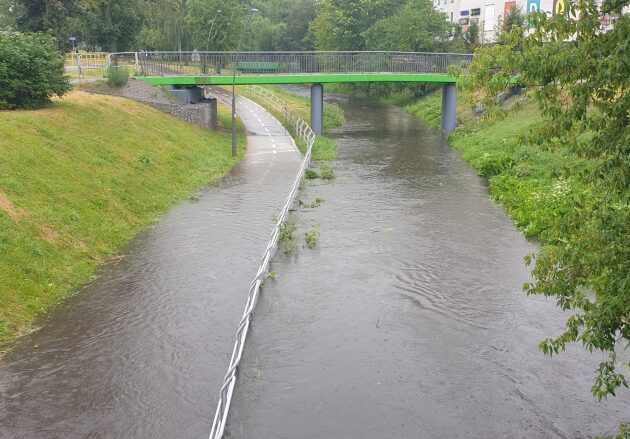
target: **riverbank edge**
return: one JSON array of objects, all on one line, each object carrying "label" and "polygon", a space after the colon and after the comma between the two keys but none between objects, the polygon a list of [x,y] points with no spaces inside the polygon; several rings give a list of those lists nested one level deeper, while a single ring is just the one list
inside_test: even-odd
[{"label": "riverbank edge", "polygon": [[[516,226],[526,237],[540,239],[544,242],[549,238],[546,233],[553,221],[567,209],[567,200],[571,192],[578,184],[571,175],[587,163],[565,150],[559,149],[553,151],[520,140],[525,138],[544,121],[535,104],[525,96],[518,98],[520,103],[501,117],[485,119],[474,115],[460,96],[458,108],[458,127],[448,136],[447,141],[478,174],[487,180],[491,198],[504,207]],[[405,111],[428,124],[432,128],[439,130],[441,94],[439,90],[403,107]]]},{"label": "riverbank edge", "polygon": [[[231,158],[229,126],[231,122],[229,111],[225,106],[219,105],[219,120],[222,130],[211,132],[164,113],[136,100],[120,97],[92,94],[96,99],[91,104],[80,98],[84,105],[78,104],[74,115],[64,109],[69,101],[71,106],[82,92],[73,90],[65,99],[57,101],[50,108],[40,111],[42,120],[60,118],[57,129],[61,132],[58,145],[47,139],[23,139],[30,144],[68,151],[72,149],[63,135],[68,126],[68,117],[79,123],[86,113],[98,112],[105,104],[98,99],[119,101],[121,110],[129,113],[127,119],[143,115],[157,120],[160,130],[157,136],[155,126],[145,128],[129,123],[125,135],[135,132],[135,143],[127,144],[117,131],[121,125],[113,122],[111,127],[125,146],[138,155],[138,162],[128,162],[129,168],[159,168],[166,179],[170,175],[177,184],[164,184],[148,189],[161,195],[144,209],[139,205],[146,201],[141,189],[134,195],[134,188],[147,189],[146,183],[140,182],[146,175],[138,171],[134,184],[125,185],[120,196],[138,203],[126,210],[122,206],[126,201],[111,200],[120,216],[108,218],[103,212],[103,221],[119,224],[124,230],[111,231],[111,236],[92,236],[88,233],[73,235],[76,228],[73,223],[83,212],[77,213],[75,207],[41,203],[42,212],[29,208],[38,204],[30,200],[22,199],[19,194],[5,187],[0,195],[10,201],[20,214],[17,220],[4,210],[0,214],[4,229],[3,244],[12,240],[36,249],[31,258],[22,255],[13,259],[7,245],[0,248],[4,255],[9,254],[0,270],[0,278],[7,276],[1,284],[8,288],[1,296],[12,299],[3,302],[7,307],[0,310],[0,360],[15,344],[19,338],[41,327],[47,315],[59,304],[78,293],[98,276],[98,270],[109,263],[114,263],[122,257],[121,252],[129,243],[178,203],[186,199],[194,199],[196,190],[224,178],[244,156],[246,145],[245,128],[238,119],[239,141],[237,158]],[[161,158],[152,156],[165,146],[174,144],[185,132],[194,137],[196,142],[187,143],[177,157],[164,158],[165,165],[159,164]],[[93,165],[85,160],[90,155],[68,154],[70,165],[82,170],[88,169]],[[51,266],[48,270],[39,271],[33,277],[43,277],[39,283],[32,278],[14,279],[17,270],[34,271],[37,265]],[[61,167],[56,171],[52,167],[38,173],[35,166],[33,172],[39,178],[51,173],[54,180],[64,171]],[[53,225],[39,224],[45,213],[57,209],[65,219],[45,218]],[[98,146],[102,139],[83,134],[80,140],[83,145]],[[20,124],[19,118],[25,115],[37,119],[38,112],[20,112],[12,123]],[[189,172],[181,172],[179,160],[190,163]],[[50,137],[49,132],[33,123],[36,131]],[[103,190],[116,192],[116,182]],[[73,201],[71,194],[63,193],[61,199]],[[40,260],[52,254],[56,256],[52,261]],[[3,112],[7,119],[18,112]],[[213,163],[205,163],[210,157],[218,159]],[[147,144],[137,141],[146,137]],[[11,138],[12,146],[20,143]],[[24,286],[22,291],[14,285]],[[101,176],[95,171],[93,177]],[[205,164],[207,168],[197,169]]]}]

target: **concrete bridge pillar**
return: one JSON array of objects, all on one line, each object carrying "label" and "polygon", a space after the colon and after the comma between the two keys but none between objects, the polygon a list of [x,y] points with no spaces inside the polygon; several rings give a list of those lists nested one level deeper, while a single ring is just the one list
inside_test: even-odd
[{"label": "concrete bridge pillar", "polygon": [[441,111],[441,119],[440,130],[444,135],[448,135],[456,126],[456,112],[457,102],[456,85],[451,83],[443,83]]},{"label": "concrete bridge pillar", "polygon": [[316,135],[320,135],[323,134],[323,84],[312,84],[311,87],[311,127]]}]

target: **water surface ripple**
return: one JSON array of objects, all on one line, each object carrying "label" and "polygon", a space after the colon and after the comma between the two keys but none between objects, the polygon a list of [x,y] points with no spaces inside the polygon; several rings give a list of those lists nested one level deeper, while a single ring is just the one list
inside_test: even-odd
[{"label": "water surface ripple", "polygon": [[309,185],[301,198],[308,203],[318,196],[327,200],[317,209],[302,209],[299,216],[305,230],[315,221],[321,224],[321,240],[315,250],[301,249],[295,256],[275,258],[273,266],[279,277],[264,288],[255,315],[228,424],[229,438],[313,439],[318,438],[585,438],[615,430],[619,422],[630,419],[630,395],[598,403],[590,393],[594,368],[601,359],[576,347],[554,359],[543,356],[537,346],[542,338],[559,333],[564,317],[550,300],[523,295],[521,285],[530,278],[522,257],[535,249],[515,228],[501,207],[491,201],[483,181],[434,132],[397,109],[362,100],[341,101],[348,124],[333,133],[340,147],[336,181]]}]

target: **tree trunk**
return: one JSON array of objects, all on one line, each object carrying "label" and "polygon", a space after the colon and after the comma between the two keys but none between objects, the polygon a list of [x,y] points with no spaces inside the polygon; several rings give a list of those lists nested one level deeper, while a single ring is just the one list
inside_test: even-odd
[{"label": "tree trunk", "polygon": [[104,17],[105,23],[108,29],[110,37],[109,46],[109,52],[117,52],[117,46],[116,37],[113,32],[113,24],[111,6],[112,8],[112,0],[107,0],[104,5]]}]

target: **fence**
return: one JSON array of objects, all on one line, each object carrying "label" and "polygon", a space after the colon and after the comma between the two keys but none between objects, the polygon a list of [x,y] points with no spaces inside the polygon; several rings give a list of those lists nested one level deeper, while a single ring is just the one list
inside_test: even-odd
[{"label": "fence", "polygon": [[253,311],[259,295],[261,285],[268,270],[269,265],[277,246],[280,233],[289,213],[290,208],[293,204],[306,169],[309,164],[316,136],[308,124],[298,116],[292,113],[286,103],[268,91],[258,86],[253,86],[248,88],[250,92],[259,96],[283,114],[293,125],[297,136],[306,143],[307,147],[296,177],[293,183],[273,229],[266,248],[260,261],[257,272],[250,285],[246,305],[236,333],[236,338],[228,369],[219,393],[219,398],[209,438],[214,439],[220,439],[223,435],[231,403],[233,392],[236,382],[236,372],[241,359]]},{"label": "fence", "polygon": [[70,53],[66,55],[65,68],[66,73],[71,79],[104,78],[109,67],[127,68],[135,75],[139,73],[137,52],[125,52],[113,54],[102,52],[92,52],[90,53]]},{"label": "fence", "polygon": [[[472,60],[472,54],[401,52],[218,52],[194,52],[138,52],[139,75],[148,76],[175,75],[231,75],[235,69],[237,73],[260,74],[361,73],[448,73],[448,66],[457,65],[466,70]],[[112,58],[117,58],[120,54],[112,54]]]}]

